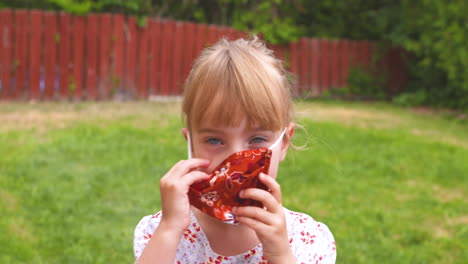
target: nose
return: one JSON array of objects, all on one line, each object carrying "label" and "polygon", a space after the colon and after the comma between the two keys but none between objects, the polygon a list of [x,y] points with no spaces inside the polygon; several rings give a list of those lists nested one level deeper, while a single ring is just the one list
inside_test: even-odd
[{"label": "nose", "polygon": [[227,148],[225,148],[222,154],[218,156],[218,160],[219,159],[217,163],[219,163],[226,159],[230,156],[238,152],[244,151],[244,150],[248,149],[248,145],[247,147],[243,142],[239,140],[240,141],[234,141],[230,142]]},{"label": "nose", "polygon": [[215,157],[212,161],[210,165],[207,169],[207,172],[211,173],[218,166],[222,163],[229,157],[235,153],[240,152],[247,149],[247,146],[245,146],[240,142],[231,142],[228,146],[228,147],[224,149],[224,151]]},{"label": "nose", "polygon": [[231,142],[230,146],[227,149],[227,157],[235,153],[243,151],[247,149],[248,149],[248,145],[247,147],[243,142],[239,140],[240,141]]}]

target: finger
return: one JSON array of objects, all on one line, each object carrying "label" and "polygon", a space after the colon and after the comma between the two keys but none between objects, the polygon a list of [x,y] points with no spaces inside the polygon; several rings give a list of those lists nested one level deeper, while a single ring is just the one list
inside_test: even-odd
[{"label": "finger", "polygon": [[245,217],[246,216],[242,216],[235,219],[239,222],[239,223],[247,226],[253,229],[259,238],[259,239],[263,240],[261,239],[265,237],[271,236],[272,231],[271,227],[253,218]]},{"label": "finger", "polygon": [[195,170],[188,173],[181,175],[176,175],[176,172],[171,171],[163,177],[161,179],[159,182],[159,187],[163,190],[170,190],[170,192],[175,192],[180,191],[185,192],[188,190],[189,186],[196,182],[206,179],[210,178],[210,175],[198,170]]},{"label": "finger", "polygon": [[262,189],[254,188],[250,188],[248,189],[243,190],[239,193],[239,197],[243,199],[250,199],[255,200],[262,203],[267,209],[269,212],[276,213],[280,210],[281,206],[281,205],[277,200],[271,193],[266,191]]},{"label": "finger", "polygon": [[273,196],[277,201],[280,205],[282,203],[282,199],[281,188],[278,182],[272,177],[266,174],[262,173],[260,173],[259,176],[260,181],[267,186]]},{"label": "finger", "polygon": [[183,180],[184,183],[188,186],[192,185],[194,183],[204,180],[208,179],[210,176],[209,174],[199,171],[192,171],[184,175]]},{"label": "finger", "polygon": [[274,215],[266,210],[262,208],[253,206],[243,206],[239,207],[234,207],[232,210],[236,217],[245,217],[249,218],[254,219],[267,225],[272,225],[273,223],[272,219],[274,219]]},{"label": "finger", "polygon": [[239,216],[238,218],[236,215],[236,220],[241,224],[243,224],[253,229],[256,233],[256,234],[261,236],[268,233],[268,226],[265,224],[255,219],[243,216]]},{"label": "finger", "polygon": [[171,170],[170,172],[181,176],[186,174],[192,170],[193,170],[200,167],[208,167],[210,161],[206,159],[202,159],[194,158],[193,159],[187,160],[182,160],[177,163]]}]

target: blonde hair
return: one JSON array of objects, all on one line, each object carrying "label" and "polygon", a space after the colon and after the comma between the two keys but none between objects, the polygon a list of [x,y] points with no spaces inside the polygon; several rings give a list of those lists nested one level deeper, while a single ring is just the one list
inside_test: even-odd
[{"label": "blonde hair", "polygon": [[272,51],[267,48],[255,35],[251,40],[241,39],[233,41],[221,40],[213,46],[205,49],[199,58],[195,61],[192,69],[186,81],[182,109],[186,124],[189,130],[197,129],[203,121],[222,126],[237,127],[247,116],[247,128],[259,128],[277,131],[287,126],[292,120],[292,106],[289,83],[281,61],[275,58]]}]

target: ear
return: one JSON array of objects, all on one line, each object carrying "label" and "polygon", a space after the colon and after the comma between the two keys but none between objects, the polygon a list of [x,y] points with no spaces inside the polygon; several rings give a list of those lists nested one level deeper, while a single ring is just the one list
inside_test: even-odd
[{"label": "ear", "polygon": [[183,128],[182,127],[181,132],[183,135],[186,141],[187,141],[188,137],[187,139],[188,133],[188,129],[187,128]]},{"label": "ear", "polygon": [[285,159],[288,149],[290,143],[295,131],[295,123],[291,122],[286,129],[286,132],[283,138],[282,144],[280,161],[282,161]]}]

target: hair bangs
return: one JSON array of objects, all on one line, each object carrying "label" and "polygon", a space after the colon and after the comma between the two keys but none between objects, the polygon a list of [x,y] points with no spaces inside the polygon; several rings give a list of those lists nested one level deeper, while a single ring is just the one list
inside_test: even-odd
[{"label": "hair bangs", "polygon": [[245,121],[248,129],[255,129],[259,128],[276,131],[280,129],[281,125],[278,118],[274,118],[274,116],[268,114],[268,112],[271,108],[263,104],[255,106],[251,104],[246,104],[238,94],[231,96],[219,93],[213,99],[205,110],[204,112],[200,112],[199,115],[200,120],[197,120],[195,124],[215,126],[232,127],[238,127]]},{"label": "hair bangs", "polygon": [[244,40],[229,42],[223,40],[213,47],[206,49],[195,63],[187,80],[185,88],[183,111],[188,129],[198,129],[201,125],[236,127],[246,120],[247,128],[277,131],[288,125],[291,119],[290,111],[291,107],[289,94],[285,86],[284,78],[277,68],[276,60],[268,55],[268,52],[261,52],[260,47],[256,47],[256,39],[251,43]]}]

